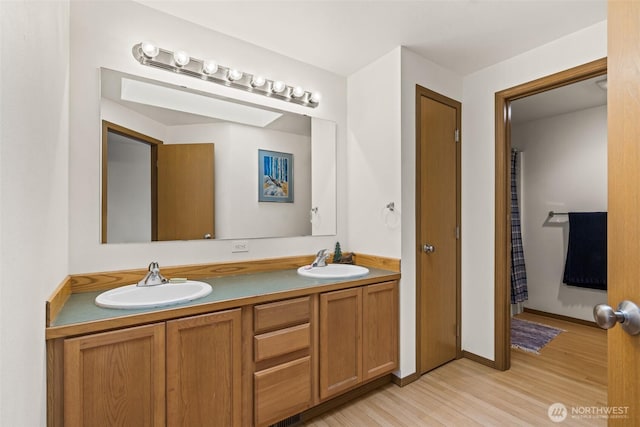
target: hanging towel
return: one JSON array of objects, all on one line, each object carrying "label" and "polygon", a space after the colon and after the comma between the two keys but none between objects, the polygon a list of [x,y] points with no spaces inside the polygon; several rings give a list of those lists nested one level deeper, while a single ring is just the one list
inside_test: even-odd
[{"label": "hanging towel", "polygon": [[607,290],[607,212],[579,213],[569,212],[569,240],[563,282],[569,285],[587,288]]},{"label": "hanging towel", "polygon": [[521,229],[517,189],[518,152],[512,150],[511,157],[511,276],[511,303],[516,304],[528,300],[528,293],[526,269]]}]

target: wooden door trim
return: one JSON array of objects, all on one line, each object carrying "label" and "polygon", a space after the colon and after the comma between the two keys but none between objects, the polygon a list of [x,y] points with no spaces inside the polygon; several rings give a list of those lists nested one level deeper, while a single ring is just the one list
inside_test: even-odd
[{"label": "wooden door trim", "polygon": [[152,241],[157,240],[157,169],[155,166],[157,163],[157,145],[163,144],[163,141],[154,138],[136,131],[102,119],[102,157],[101,172],[102,176],[101,217],[101,243],[107,243],[107,214],[108,166],[108,133],[110,132],[134,139],[150,146],[151,150],[151,178],[152,228]]},{"label": "wooden door trim", "polygon": [[512,101],[601,75],[607,74],[607,58],[603,58],[547,76],[495,93],[495,259],[494,263],[495,281],[494,305],[495,321],[494,337],[495,367],[500,370],[508,370],[510,366],[510,269],[509,255],[511,234],[510,229],[510,158],[511,140],[510,105]]},{"label": "wooden door trim", "polygon": [[[421,228],[421,211],[419,202],[421,195],[421,139],[422,135],[421,124],[421,97],[423,96],[456,109],[456,127],[459,133],[459,141],[456,146],[456,222],[461,231],[456,243],[456,322],[457,326],[456,349],[456,359],[462,358],[461,339],[461,242],[462,238],[461,227],[461,147],[462,143],[461,126],[461,114],[462,106],[459,102],[416,84],[415,109],[416,141],[416,170],[415,174],[416,190],[416,239],[418,239]],[[421,301],[422,293],[420,282],[422,267],[420,255],[421,251],[420,242],[416,240],[415,244],[416,264],[415,282],[416,286],[416,372],[419,376],[421,372],[421,320],[422,316]]]}]

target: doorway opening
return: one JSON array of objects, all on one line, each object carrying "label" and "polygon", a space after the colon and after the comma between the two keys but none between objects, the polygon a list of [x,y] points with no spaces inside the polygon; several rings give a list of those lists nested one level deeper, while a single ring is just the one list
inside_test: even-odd
[{"label": "doorway opening", "polygon": [[460,134],[461,114],[461,103],[417,85],[416,86],[416,251],[416,330],[417,374],[422,374],[462,356],[460,330],[460,253],[461,249],[460,232],[460,198],[461,138]]},{"label": "doorway opening", "polygon": [[595,77],[605,75],[607,71],[607,62],[606,57],[598,60],[496,93],[495,98],[496,111],[495,180],[495,292],[494,296],[495,322],[495,367],[500,370],[509,370],[511,362],[511,312],[510,261],[511,237],[511,187],[510,183],[511,167],[511,103],[516,100]]},{"label": "doorway opening", "polygon": [[[141,241],[158,241],[157,234],[157,175],[158,147],[164,142],[144,134],[111,122],[102,120],[102,178],[101,243],[120,241],[119,233],[125,235],[132,230],[124,230],[114,235],[113,218],[110,218],[109,205],[109,195],[111,191],[111,206],[127,206],[131,203],[114,204],[114,195],[124,198],[134,199],[143,204],[142,210],[135,206],[119,214],[127,220],[119,222],[126,224],[132,224],[139,232],[148,233]],[[110,157],[117,156],[124,160],[118,163],[123,165],[118,171],[112,162],[110,171]],[[131,213],[142,212],[140,224],[131,218],[136,216]]]}]

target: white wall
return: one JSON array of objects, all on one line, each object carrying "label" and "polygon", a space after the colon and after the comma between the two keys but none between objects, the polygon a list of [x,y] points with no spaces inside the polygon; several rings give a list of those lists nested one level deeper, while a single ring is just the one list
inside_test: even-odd
[{"label": "white wall", "polygon": [[[348,80],[348,198],[348,227],[350,244],[360,252],[377,254],[401,259],[402,280],[400,286],[400,367],[397,375],[404,377],[416,371],[415,327],[416,321],[415,298],[415,259],[416,255],[415,214],[415,93],[418,84],[454,99],[462,99],[462,79],[454,73],[413,53],[408,49],[399,47],[350,76]],[[393,201],[396,209],[393,214],[385,210],[385,205]]]},{"label": "white wall", "polygon": [[[215,228],[215,239],[279,236],[306,236],[311,234],[311,224],[309,220],[309,213],[311,205],[311,137],[232,123],[223,124],[171,126],[167,128],[167,144],[213,142],[215,146],[215,203],[216,207]],[[293,154],[293,182],[294,202],[290,203],[258,202],[258,149],[263,149]],[[216,130],[222,127],[226,130],[223,135]]]},{"label": "white wall", "polygon": [[149,145],[121,135],[109,132],[108,139],[108,161],[107,196],[108,203],[107,216],[107,242],[120,243],[150,241],[152,228],[151,219],[152,214],[151,203],[151,149]]},{"label": "white wall", "polygon": [[[71,3],[71,67],[70,178],[70,273],[145,267],[150,260],[157,260],[161,266],[262,258],[314,253],[322,247],[332,248],[336,240],[341,240],[347,251],[346,220],[343,210],[346,199],[345,189],[338,187],[338,235],[326,237],[304,237],[251,240],[249,253],[231,253],[231,243],[227,241],[165,242],[118,245],[103,245],[99,244],[100,228],[100,189],[99,66],[108,68],[281,109],[320,117],[337,123],[338,159],[344,159],[346,136],[346,79],[317,68],[159,12],[133,2],[92,1]],[[140,65],[131,54],[131,46],[143,40],[151,40],[168,49],[188,49],[192,56],[202,58],[214,57],[222,64],[295,83],[322,93],[323,97],[319,107],[313,110],[296,105]],[[338,166],[338,183],[345,180],[346,164],[342,161]]]},{"label": "white wall", "polygon": [[[311,138],[312,142],[311,151],[312,164],[311,195],[311,205],[313,210],[310,219],[312,226],[312,234],[316,236],[333,234],[336,229],[337,213],[337,201],[335,195],[337,191],[337,164],[338,160],[336,154],[336,124],[330,121],[312,118],[311,127]],[[312,141],[324,141],[321,145]]]},{"label": "white wall", "polygon": [[463,98],[462,193],[462,343],[463,349],[494,361],[494,284],[495,236],[495,92],[604,57],[607,53],[606,22],[602,22],[467,76],[463,80],[464,87]]},{"label": "white wall", "polygon": [[0,381],[0,426],[40,426],[46,424],[46,365],[44,332],[45,316],[44,301],[68,273],[68,177],[69,1],[51,2],[0,2],[0,195]]},{"label": "white wall", "polygon": [[402,209],[401,214],[402,220],[401,265],[402,279],[400,291],[401,313],[400,325],[401,329],[401,372],[403,377],[416,371],[415,327],[416,323],[416,306],[415,302],[416,288],[416,254],[418,245],[416,231],[415,179],[416,157],[416,110],[416,84],[458,101],[462,99],[462,78],[455,73],[417,55],[407,48],[401,48],[401,114],[401,177],[402,191],[400,196]]},{"label": "white wall", "polygon": [[347,174],[348,202],[347,206],[349,243],[360,252],[399,258],[401,254],[401,231],[399,223],[393,227],[385,224],[385,206],[392,201],[401,212],[401,98],[400,87],[401,77],[400,48],[397,48],[348,77],[347,97],[348,111]]},{"label": "white wall", "polygon": [[[607,106],[601,106],[528,122],[512,126],[512,145],[521,150],[523,156],[521,205],[523,241],[527,272],[529,300],[524,305],[529,308],[586,320],[593,320],[592,310],[594,305],[607,302],[606,291],[568,286],[562,283],[568,240],[569,225],[567,217],[555,217],[553,221],[548,221],[548,212],[590,212],[607,210]],[[513,117],[517,117],[517,108],[512,108]]]}]

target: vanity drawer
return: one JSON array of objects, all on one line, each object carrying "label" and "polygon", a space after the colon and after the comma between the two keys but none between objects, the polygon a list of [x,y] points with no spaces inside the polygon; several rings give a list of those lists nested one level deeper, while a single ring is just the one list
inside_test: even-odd
[{"label": "vanity drawer", "polygon": [[310,326],[308,323],[296,326],[259,335],[254,338],[254,343],[255,361],[257,362],[294,352],[295,351],[305,349],[310,347]]},{"label": "vanity drawer", "polygon": [[309,322],[310,316],[310,297],[303,297],[266,304],[258,305],[254,307],[254,333],[259,333],[290,326]]},{"label": "vanity drawer", "polygon": [[311,357],[306,357],[254,373],[255,422],[256,426],[266,426],[303,411],[311,406]]}]

